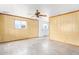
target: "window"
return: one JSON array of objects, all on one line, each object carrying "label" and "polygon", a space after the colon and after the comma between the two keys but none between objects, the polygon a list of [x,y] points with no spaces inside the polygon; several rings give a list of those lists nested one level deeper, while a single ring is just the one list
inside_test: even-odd
[{"label": "window", "polygon": [[48,24],[43,24],[43,32],[48,32]]},{"label": "window", "polygon": [[15,27],[16,29],[20,29],[27,28],[27,22],[25,21],[15,20]]}]

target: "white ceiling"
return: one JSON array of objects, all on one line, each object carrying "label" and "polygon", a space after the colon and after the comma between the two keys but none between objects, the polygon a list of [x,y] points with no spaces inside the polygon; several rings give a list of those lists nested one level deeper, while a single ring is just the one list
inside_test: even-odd
[{"label": "white ceiling", "polygon": [[62,13],[71,12],[69,11],[79,10],[79,4],[8,4],[10,5],[3,4],[1,5],[0,3],[0,12],[2,12],[12,14],[20,16],[29,17],[30,17],[34,15],[36,9],[39,9],[41,13],[46,14],[49,16],[52,16],[57,15]]},{"label": "white ceiling", "polygon": [[46,15],[51,16],[59,14],[68,12],[76,10],[79,10],[79,4],[40,4],[36,5],[37,4],[33,5],[25,5],[30,7],[29,8],[29,9],[31,12],[28,13],[32,13],[33,10],[34,12],[37,8],[38,9],[42,12],[48,14]]}]

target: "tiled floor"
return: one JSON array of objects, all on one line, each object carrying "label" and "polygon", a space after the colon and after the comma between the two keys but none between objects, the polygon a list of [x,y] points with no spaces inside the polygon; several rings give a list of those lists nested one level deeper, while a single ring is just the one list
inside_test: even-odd
[{"label": "tiled floor", "polygon": [[75,54],[79,54],[79,47],[71,45],[68,44],[55,41],[51,40],[53,41],[49,40],[47,37],[43,37],[41,38],[36,38],[25,40],[13,41],[15,42],[1,43],[0,46],[0,55],[60,55],[64,54],[62,55],[67,54],[65,55],[69,54],[67,55],[71,54],[69,55]]}]

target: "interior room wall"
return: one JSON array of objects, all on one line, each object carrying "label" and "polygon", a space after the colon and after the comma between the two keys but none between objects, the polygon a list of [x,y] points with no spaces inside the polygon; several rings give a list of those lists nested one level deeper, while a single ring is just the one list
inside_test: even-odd
[{"label": "interior room wall", "polygon": [[50,29],[50,33],[49,31],[50,36],[49,34],[51,40],[54,40],[67,43],[75,45],[78,45],[79,47],[79,11],[76,11],[76,12],[64,14],[63,15],[55,16],[50,17],[50,27],[49,25]]},{"label": "interior room wall", "polygon": [[[0,35],[1,37],[0,42],[11,41],[15,40],[24,39],[36,37],[38,37],[38,21],[34,19],[25,18],[16,16],[12,16],[4,14],[0,14],[0,20],[1,18],[0,23],[1,21],[0,30]],[[27,23],[27,27],[25,28],[20,29],[16,29],[15,24],[16,19],[17,20],[21,21],[25,21]]]}]

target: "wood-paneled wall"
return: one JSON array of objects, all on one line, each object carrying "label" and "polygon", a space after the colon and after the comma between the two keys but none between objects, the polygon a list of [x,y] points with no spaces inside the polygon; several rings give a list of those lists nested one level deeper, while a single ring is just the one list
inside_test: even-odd
[{"label": "wood-paneled wall", "polygon": [[49,36],[51,40],[54,40],[67,43],[77,45],[79,45],[79,11],[75,11],[77,12],[68,13],[56,16],[54,16],[50,17],[50,23],[49,26],[50,24]]},{"label": "wood-paneled wall", "polygon": [[[38,21],[33,19],[26,18],[15,16],[4,14],[0,14],[0,42],[13,41],[14,40],[25,39],[29,38],[38,37]],[[27,22],[27,28],[21,29],[16,29],[15,26],[15,22],[14,24],[15,20],[23,20]]]}]

